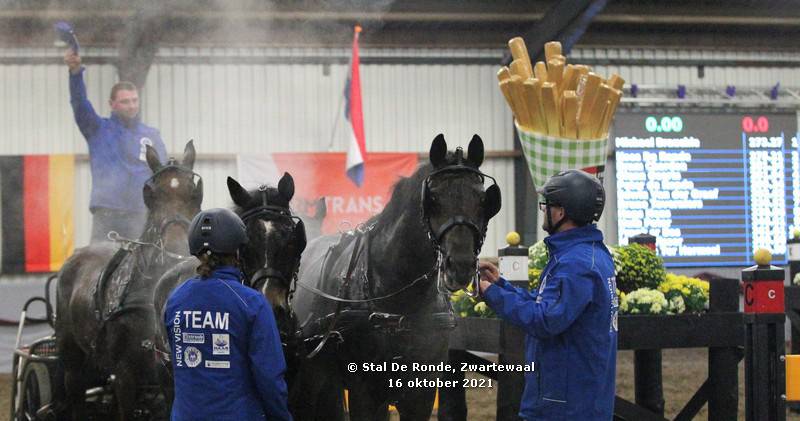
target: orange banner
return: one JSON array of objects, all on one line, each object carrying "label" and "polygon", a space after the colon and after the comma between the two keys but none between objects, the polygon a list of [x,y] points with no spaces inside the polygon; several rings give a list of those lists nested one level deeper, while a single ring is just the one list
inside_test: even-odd
[{"label": "orange banner", "polygon": [[260,180],[274,185],[284,172],[290,173],[294,179],[296,191],[292,204],[296,211],[306,218],[314,214],[314,205],[320,197],[325,197],[327,214],[322,225],[322,234],[328,234],[351,229],[383,210],[390,197],[393,186],[400,178],[409,176],[416,170],[418,163],[418,155],[414,153],[368,153],[366,159],[363,185],[359,188],[346,176],[345,167],[346,158],[345,153],[276,153],[268,157],[239,156],[239,176],[248,188],[253,186],[251,181]]}]

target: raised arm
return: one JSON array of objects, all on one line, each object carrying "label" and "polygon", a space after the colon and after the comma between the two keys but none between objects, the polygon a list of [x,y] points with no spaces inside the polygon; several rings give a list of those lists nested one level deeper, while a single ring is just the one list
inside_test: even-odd
[{"label": "raised arm", "polygon": [[101,119],[97,114],[88,99],[86,93],[86,88],[83,79],[83,73],[84,69],[81,64],[81,57],[70,49],[65,53],[64,60],[69,69],[69,78],[70,100],[76,122],[83,136],[88,140],[92,137],[99,127]]}]

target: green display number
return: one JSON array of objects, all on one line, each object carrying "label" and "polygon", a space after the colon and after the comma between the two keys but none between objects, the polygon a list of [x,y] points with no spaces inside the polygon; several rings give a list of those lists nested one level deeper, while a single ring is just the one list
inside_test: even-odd
[{"label": "green display number", "polygon": [[645,120],[645,127],[648,132],[653,133],[677,133],[682,131],[683,127],[683,122],[681,117],[677,116],[664,116],[660,117],[654,116],[648,116]]}]

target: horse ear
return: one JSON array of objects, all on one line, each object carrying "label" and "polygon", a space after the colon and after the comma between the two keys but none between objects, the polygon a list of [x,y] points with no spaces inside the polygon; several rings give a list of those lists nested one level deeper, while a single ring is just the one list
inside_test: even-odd
[{"label": "horse ear", "polygon": [[196,203],[199,207],[202,203],[203,197],[203,180],[199,179],[192,193],[192,197],[193,203]]},{"label": "horse ear", "polygon": [[239,206],[243,208],[247,207],[251,200],[251,196],[236,180],[229,176],[227,179],[227,184],[230,195],[234,203]]},{"label": "horse ear", "polygon": [[290,201],[294,195],[295,191],[295,187],[293,177],[286,171],[283,176],[280,180],[278,184],[278,190],[281,195],[288,201]]},{"label": "horse ear", "polygon": [[302,220],[298,220],[294,232],[297,250],[297,253],[300,254],[303,252],[307,244],[307,240],[305,226]]},{"label": "horse ear", "polygon": [[317,201],[315,208],[315,213],[313,219],[320,221],[324,219],[327,213],[327,207],[325,197],[320,197]]},{"label": "horse ear", "polygon": [[475,134],[469,144],[468,149],[468,161],[475,165],[475,167],[480,167],[484,159],[484,145],[482,139],[476,134]]},{"label": "horse ear", "polygon": [[149,166],[153,173],[157,172],[162,166],[160,159],[159,159],[157,151],[149,145],[146,145],[146,160]]},{"label": "horse ear", "polygon": [[494,184],[488,188],[485,193],[485,212],[487,221],[497,214],[500,210],[502,204],[500,188],[495,184]]},{"label": "horse ear", "polygon": [[430,149],[429,158],[434,167],[438,167],[445,162],[447,151],[447,145],[445,140],[443,134],[438,134],[433,141]]},{"label": "horse ear", "polygon": [[148,209],[152,209],[155,201],[154,193],[153,189],[149,183],[146,183],[143,188],[143,198],[145,204]]},{"label": "horse ear", "polygon": [[195,162],[196,153],[195,149],[193,145],[193,140],[191,140],[186,144],[182,161],[182,165],[192,170]]}]

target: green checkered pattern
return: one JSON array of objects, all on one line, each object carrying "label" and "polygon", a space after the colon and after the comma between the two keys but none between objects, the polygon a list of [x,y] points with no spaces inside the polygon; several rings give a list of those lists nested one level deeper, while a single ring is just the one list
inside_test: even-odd
[{"label": "green checkered pattern", "polygon": [[592,140],[578,140],[552,137],[542,134],[523,131],[518,125],[517,128],[523,150],[534,184],[538,188],[544,185],[550,177],[568,169],[581,169],[605,165],[607,157],[607,138]]}]

